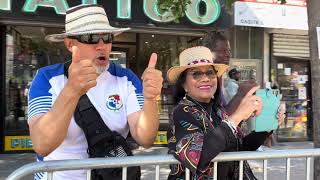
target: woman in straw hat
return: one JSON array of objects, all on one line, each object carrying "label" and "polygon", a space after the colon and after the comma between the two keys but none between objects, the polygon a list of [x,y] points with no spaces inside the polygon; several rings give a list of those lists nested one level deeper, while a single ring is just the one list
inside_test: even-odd
[{"label": "woman in straw hat", "polygon": [[[254,113],[258,115],[262,107],[261,99],[253,94],[259,87],[255,87],[250,90],[243,99],[241,103],[233,114],[227,115],[221,105],[219,92],[221,92],[218,81],[219,77],[227,70],[228,66],[223,64],[216,64],[212,62],[214,58],[210,50],[205,47],[199,46],[186,49],[179,56],[180,65],[170,68],[167,73],[168,82],[175,84],[175,89],[174,98],[176,106],[174,109],[172,121],[168,132],[169,144],[169,153],[174,155],[182,164],[170,165],[171,170],[168,179],[185,179],[185,167],[191,171],[191,179],[210,179],[213,177],[211,160],[222,151],[256,150],[264,141],[269,134],[268,132],[252,133],[245,137],[242,136],[237,127],[240,122],[249,118]],[[239,162],[224,162],[218,164],[218,179],[228,180],[238,178],[239,166]],[[253,174],[247,162],[244,162],[244,179],[256,179]]]}]

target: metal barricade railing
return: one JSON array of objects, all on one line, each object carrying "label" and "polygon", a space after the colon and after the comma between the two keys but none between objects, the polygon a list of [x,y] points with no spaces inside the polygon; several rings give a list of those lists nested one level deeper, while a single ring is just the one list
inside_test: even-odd
[{"label": "metal barricade railing", "polygon": [[[70,170],[89,169],[87,175],[87,179],[90,179],[90,169],[123,167],[123,175],[122,179],[125,180],[127,176],[127,167],[149,165],[156,165],[155,172],[156,172],[155,179],[160,180],[160,165],[167,165],[180,163],[171,155],[139,155],[137,156],[109,158],[98,158],[75,160],[58,160],[54,161],[38,162],[27,164],[21,167],[8,176],[7,180],[17,180],[34,173],[39,172],[48,172],[48,179],[52,180],[54,170],[55,171]],[[307,158],[306,167],[306,179],[309,180],[310,178],[311,161],[313,157],[320,156],[320,148],[315,149],[271,150],[259,152],[255,151],[245,152],[223,152],[213,159],[214,165],[214,179],[217,180],[217,170],[218,162],[231,161],[240,161],[239,173],[240,175],[239,179],[243,180],[243,160],[263,160],[263,174],[264,180],[267,180],[267,169],[268,159],[286,158],[286,179],[290,180],[290,164],[292,158]],[[190,171],[186,168],[186,180],[189,180]]]}]

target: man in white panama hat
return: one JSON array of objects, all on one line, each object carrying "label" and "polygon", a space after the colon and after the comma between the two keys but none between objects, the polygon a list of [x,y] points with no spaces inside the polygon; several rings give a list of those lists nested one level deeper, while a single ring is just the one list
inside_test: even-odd
[{"label": "man in white panama hat", "polygon": [[[86,95],[108,128],[126,138],[130,130],[132,136],[142,147],[150,147],[153,143],[159,125],[156,98],[161,92],[163,79],[160,71],[155,68],[157,57],[155,53],[151,55],[148,67],[146,68],[142,77],[142,81],[131,71],[109,62],[109,55],[111,51],[113,37],[130,28],[117,28],[110,26],[107,16],[103,8],[97,5],[81,5],[69,9],[66,14],[65,33],[46,36],[47,41],[57,42],[64,41],[65,46],[72,54],[72,61],[68,64],[57,64],[39,69],[31,85],[28,100],[28,122],[33,146],[38,155],[38,161],[69,159],[82,159],[88,157],[87,151],[88,145],[84,130],[79,127],[74,117],[79,104],[79,99]],[[54,173],[53,179],[86,179],[85,170],[76,171],[63,171]],[[37,173],[34,179],[46,179],[46,173]]]}]

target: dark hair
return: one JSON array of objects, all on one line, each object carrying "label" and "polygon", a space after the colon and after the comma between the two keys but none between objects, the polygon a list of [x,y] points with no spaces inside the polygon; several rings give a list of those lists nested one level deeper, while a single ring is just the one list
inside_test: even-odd
[{"label": "dark hair", "polygon": [[[181,73],[176,82],[173,88],[173,102],[174,106],[178,105],[178,104],[183,98],[186,94],[185,89],[184,91],[183,85],[186,81],[187,71],[187,69]],[[217,105],[221,103],[221,99],[220,95],[221,91],[220,84],[220,79],[221,78],[217,77],[217,89],[214,95],[214,100]]]},{"label": "dark hair", "polygon": [[240,73],[240,71],[239,71],[235,68],[234,68],[230,70],[228,74],[228,75],[232,80],[234,78],[236,74]]},{"label": "dark hair", "polygon": [[186,70],[182,72],[178,78],[174,86],[173,91],[173,102],[175,107],[179,102],[185,95],[186,92],[185,91],[183,87],[184,82],[185,84],[187,74],[187,70]]},{"label": "dark hair", "polygon": [[220,32],[212,31],[214,32],[208,32],[203,38],[200,44],[208,48],[212,51],[216,49],[217,43],[217,42],[222,41],[228,42],[228,39]]}]

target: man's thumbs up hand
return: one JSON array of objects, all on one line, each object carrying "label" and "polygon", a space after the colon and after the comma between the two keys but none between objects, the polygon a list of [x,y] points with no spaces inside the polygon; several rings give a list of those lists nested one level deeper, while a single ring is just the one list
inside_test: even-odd
[{"label": "man's thumbs up hand", "polygon": [[67,87],[71,88],[73,92],[79,95],[80,96],[86,93],[90,88],[95,87],[97,83],[96,80],[97,78],[96,69],[94,65],[94,59],[85,59],[81,56],[81,52],[79,48],[77,46],[73,46],[72,49],[72,62],[68,70],[68,78]]},{"label": "man's thumbs up hand", "polygon": [[145,70],[142,76],[143,84],[143,91],[144,99],[147,100],[155,100],[157,96],[159,96],[161,93],[162,85],[163,81],[162,72],[158,70],[155,68],[157,61],[157,55],[156,53],[152,53],[151,57],[150,57],[148,66]]},{"label": "man's thumbs up hand", "polygon": [[150,59],[149,58],[148,68],[155,68],[157,61],[157,54],[156,53],[152,53]]},{"label": "man's thumbs up hand", "polygon": [[80,51],[78,47],[76,46],[72,46],[72,63],[76,63],[80,62]]}]

